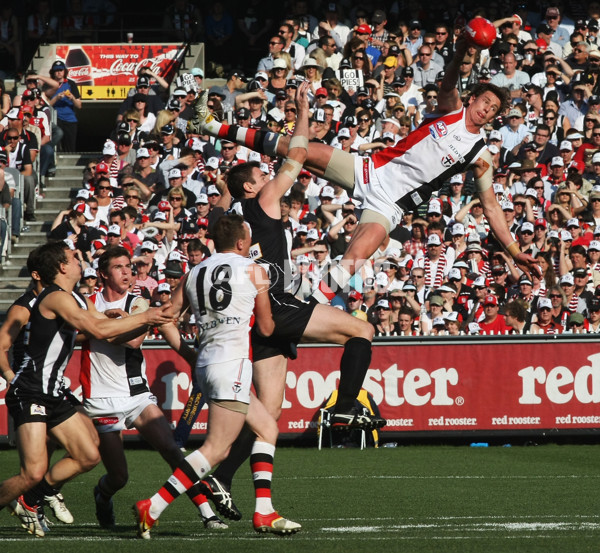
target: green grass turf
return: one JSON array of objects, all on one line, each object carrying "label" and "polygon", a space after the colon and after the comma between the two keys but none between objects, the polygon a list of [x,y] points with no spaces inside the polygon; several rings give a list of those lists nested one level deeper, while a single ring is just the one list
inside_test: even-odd
[{"label": "green grass turf", "polygon": [[[65,499],[75,518],[74,525],[55,524],[45,539],[36,539],[25,533],[5,509],[0,515],[0,552],[41,551],[45,553],[96,552],[157,552],[202,551],[218,553],[281,552],[341,553],[410,552],[565,552],[598,551],[600,547],[600,519],[598,515],[600,475],[600,446],[547,445],[538,447],[480,448],[441,446],[413,446],[373,450],[279,448],[275,458],[274,503],[280,513],[302,524],[302,532],[287,538],[259,535],[252,531],[253,490],[248,467],[243,468],[234,482],[234,495],[245,519],[230,523],[230,530],[206,531],[187,497],[181,497],[164,512],[150,542],[134,539],[134,526],[130,508],[134,501],[152,495],[171,472],[155,452],[139,449],[128,450],[130,484],[115,497],[117,531],[101,531],[95,522],[92,488],[102,471],[100,467],[64,486]],[[13,450],[0,450],[0,479],[17,472],[17,456]]]}]

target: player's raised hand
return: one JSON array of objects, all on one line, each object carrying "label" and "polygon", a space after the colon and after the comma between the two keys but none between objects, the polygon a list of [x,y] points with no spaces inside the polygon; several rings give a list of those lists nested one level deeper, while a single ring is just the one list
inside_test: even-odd
[{"label": "player's raised hand", "polygon": [[297,108],[299,112],[308,113],[309,109],[308,92],[310,89],[311,83],[308,81],[303,81],[298,88],[296,94],[296,100]]},{"label": "player's raised hand", "polygon": [[157,326],[171,322],[175,322],[173,317],[172,310],[172,306],[170,302],[168,302],[158,307],[148,309],[145,313],[147,320],[147,325]]}]

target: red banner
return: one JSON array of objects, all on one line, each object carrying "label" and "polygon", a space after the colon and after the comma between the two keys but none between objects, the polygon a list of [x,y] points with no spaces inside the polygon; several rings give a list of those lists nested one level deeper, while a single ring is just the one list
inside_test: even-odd
[{"label": "red banner", "polygon": [[[541,342],[481,340],[439,344],[406,341],[400,345],[375,344],[371,366],[364,386],[373,396],[389,423],[384,430],[395,432],[500,431],[557,429],[562,431],[600,428],[600,353],[594,340]],[[315,434],[319,408],[337,386],[342,347],[300,347],[298,359],[290,363],[280,427],[282,435]],[[150,385],[169,421],[175,427],[189,394],[191,380],[183,362],[170,349],[145,349]],[[80,352],[76,351],[67,369],[72,389],[79,398],[81,393],[78,378]],[[7,435],[7,417],[4,402],[5,384],[0,380],[0,437]],[[206,407],[194,427],[194,433],[204,433],[206,426]]]},{"label": "red banner", "polygon": [[74,81],[79,86],[82,99],[112,99],[125,98],[129,89],[136,84],[139,69],[146,66],[154,73],[170,82],[177,70],[179,61],[183,53],[181,45],[144,44],[102,44],[98,45],[56,45],[56,58],[63,60],[68,68],[68,78]]}]

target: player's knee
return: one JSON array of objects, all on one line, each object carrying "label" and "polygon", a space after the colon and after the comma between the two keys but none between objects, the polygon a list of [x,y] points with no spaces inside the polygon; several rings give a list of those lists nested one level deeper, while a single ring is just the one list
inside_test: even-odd
[{"label": "player's knee", "polygon": [[352,316],[352,322],[345,327],[346,340],[344,342],[352,338],[363,338],[369,341],[373,340],[375,330],[372,324]]},{"label": "player's knee", "polygon": [[28,490],[41,482],[45,475],[47,471],[47,464],[37,464],[37,465],[25,468],[22,472],[22,477]]},{"label": "player's knee", "polygon": [[77,460],[81,468],[82,472],[87,472],[93,469],[100,463],[101,459],[99,451],[96,449],[91,449],[82,453]]},{"label": "player's knee", "polygon": [[262,426],[260,431],[260,435],[257,435],[257,441],[263,441],[268,443],[275,444],[276,443],[279,431],[278,430],[278,426],[275,420],[273,420],[272,423],[267,423]]}]

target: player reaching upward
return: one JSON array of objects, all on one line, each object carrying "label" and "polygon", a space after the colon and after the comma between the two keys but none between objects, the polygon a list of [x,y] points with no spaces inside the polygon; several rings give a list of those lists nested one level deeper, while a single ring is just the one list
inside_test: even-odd
[{"label": "player reaching upward", "polygon": [[[472,167],[484,212],[497,239],[523,270],[539,272],[534,259],[521,251],[508,229],[501,208],[495,198],[492,186],[493,166],[482,129],[507,107],[510,99],[507,90],[488,84],[475,86],[465,108],[456,89],[459,67],[466,56],[469,43],[464,33],[457,39],[454,57],[447,67],[438,96],[438,112],[425,119],[420,127],[392,147],[367,157],[360,157],[320,143],[309,143],[305,166],[315,174],[341,186],[362,203],[362,214],[359,227],[354,233],[340,264],[333,267],[327,279],[333,291],[325,286],[320,296],[315,295],[321,302],[330,299],[335,291],[345,287],[353,273],[374,253],[385,237],[401,220],[403,213],[426,201],[451,176]],[[207,95],[203,94],[195,106],[196,117],[191,121],[205,133],[242,144],[251,149],[271,155],[286,156],[292,141],[284,135],[223,124],[216,121],[206,106]]]}]

